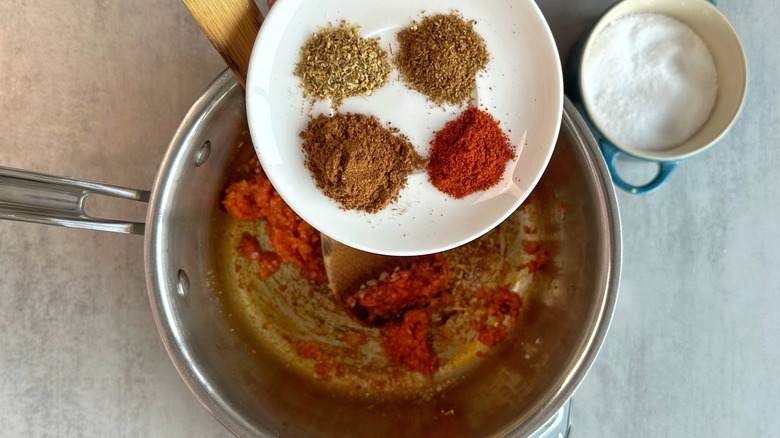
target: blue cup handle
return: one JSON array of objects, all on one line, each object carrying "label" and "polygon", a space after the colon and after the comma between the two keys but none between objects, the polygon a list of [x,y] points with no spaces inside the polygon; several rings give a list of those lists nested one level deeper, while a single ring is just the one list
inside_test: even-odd
[{"label": "blue cup handle", "polygon": [[659,170],[657,174],[651,181],[644,185],[640,186],[635,186],[624,181],[620,176],[616,167],[616,160],[618,156],[624,154],[619,149],[610,142],[602,138],[598,143],[603,154],[612,179],[616,186],[632,194],[647,194],[656,190],[662,186],[679,164],[679,161],[660,161],[656,162],[659,166]]}]

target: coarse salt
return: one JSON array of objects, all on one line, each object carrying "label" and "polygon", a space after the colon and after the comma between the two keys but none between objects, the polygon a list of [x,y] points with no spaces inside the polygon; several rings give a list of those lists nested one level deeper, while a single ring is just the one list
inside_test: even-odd
[{"label": "coarse salt", "polygon": [[706,45],[696,33],[680,21],[660,14],[640,13],[622,17],[607,26],[595,38],[583,64],[583,91],[590,115],[605,135],[620,146],[636,150],[653,151],[667,150],[683,143],[698,131],[707,120],[715,103],[717,92],[717,75],[712,57]]}]

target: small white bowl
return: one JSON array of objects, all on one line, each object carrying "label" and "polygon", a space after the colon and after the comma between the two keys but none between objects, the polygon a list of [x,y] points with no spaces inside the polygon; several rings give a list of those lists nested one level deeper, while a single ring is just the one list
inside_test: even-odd
[{"label": "small white bowl", "polygon": [[[743,47],[735,30],[724,15],[708,0],[623,0],[607,11],[598,21],[588,36],[577,61],[578,77],[574,99],[583,106],[585,115],[594,126],[614,182],[619,187],[633,194],[649,193],[659,188],[678,166],[679,161],[704,151],[719,141],[728,131],[741,111],[747,86],[747,63]],[[583,81],[583,70],[587,64],[594,40],[610,24],[625,16],[640,13],[657,13],[673,18],[685,24],[703,40],[712,56],[717,74],[717,95],[714,107],[708,119],[700,129],[683,143],[662,151],[648,151],[617,142],[597,119],[591,116],[593,112],[593,99]],[[658,163],[659,171],[654,179],[643,185],[637,186],[624,181],[619,175],[615,167],[615,161],[619,154]]]},{"label": "small white bowl", "polygon": [[[452,0],[445,2],[434,0],[397,0],[390,2],[375,2],[369,9],[364,0],[281,0],[274,5],[264,23],[254,46],[249,67],[246,93],[248,122],[252,139],[264,170],[279,193],[295,212],[321,232],[344,244],[373,253],[408,256],[433,253],[455,247],[477,238],[496,226],[517,208],[536,185],[548,163],[556,142],[561,122],[563,99],[562,73],[556,46],[547,23],[533,0]],[[395,34],[423,14],[448,13],[458,10],[465,19],[476,19],[475,30],[485,39],[491,58],[485,72],[478,77],[471,104],[487,110],[498,120],[518,153],[518,159],[507,163],[503,181],[493,188],[461,199],[450,198],[433,187],[424,171],[411,175],[396,201],[376,214],[344,209],[320,191],[305,166],[299,133],[304,130],[309,116],[333,112],[326,101],[312,105],[303,95],[298,78],[293,75],[302,44],[321,27],[344,20],[361,27],[360,34],[365,37],[379,37],[380,46],[392,56],[397,46]],[[426,158],[433,133],[458,116],[466,107],[441,107],[431,104],[419,93],[408,88],[393,69],[389,82],[369,96],[346,98],[338,111],[375,115],[383,124],[389,124],[408,137],[422,156]]]}]

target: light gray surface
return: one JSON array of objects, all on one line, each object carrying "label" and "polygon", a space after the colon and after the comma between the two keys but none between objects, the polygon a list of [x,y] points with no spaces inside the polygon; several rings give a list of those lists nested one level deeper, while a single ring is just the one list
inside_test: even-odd
[{"label": "light gray surface", "polygon": [[[780,76],[780,58],[772,42],[780,32],[773,0],[720,0],[720,6],[742,37],[750,64],[749,91],[744,111],[729,136],[714,148],[683,163],[664,189],[645,198],[619,194],[624,234],[624,267],[620,298],[610,332],[597,362],[574,398],[573,437],[680,436],[780,436],[773,419],[780,401],[780,248],[780,171],[780,92],[774,81]],[[14,223],[1,222],[0,237],[0,436],[124,436],[199,437],[228,436],[218,423],[197,403],[176,373],[159,341],[146,296],[141,238]],[[225,66],[179,1],[138,0],[130,2],[57,2],[55,7],[26,2],[0,1],[0,165],[9,166],[148,189],[170,138],[190,104]],[[539,0],[564,55],[576,37],[612,1]],[[143,215],[143,206],[107,206],[129,216]],[[643,173],[643,169],[628,165],[628,173]]]}]

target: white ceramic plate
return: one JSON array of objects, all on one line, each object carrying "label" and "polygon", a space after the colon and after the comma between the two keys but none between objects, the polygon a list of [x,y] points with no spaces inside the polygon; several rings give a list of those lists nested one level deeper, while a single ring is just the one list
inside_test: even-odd
[{"label": "white ceramic plate", "polygon": [[[557,50],[547,23],[533,0],[398,0],[368,3],[364,0],[282,0],[277,2],[265,20],[254,46],[249,67],[247,85],[247,110],[250,133],[264,170],[279,193],[295,212],[321,232],[347,245],[370,252],[393,255],[414,255],[431,253],[455,247],[481,236],[501,222],[518,207],[536,185],[551,157],[560,127],[563,101],[562,73]],[[476,19],[475,30],[484,38],[491,58],[486,69],[476,80],[476,90],[470,103],[484,108],[496,118],[519,154],[517,160],[508,162],[503,181],[494,188],[457,200],[440,192],[431,185],[424,170],[411,175],[396,201],[376,214],[345,210],[319,190],[305,165],[299,134],[305,127],[310,114],[331,113],[329,102],[312,103],[303,96],[298,78],[293,75],[301,47],[312,34],[328,24],[346,20],[361,27],[361,37],[380,37],[380,46],[393,56],[398,47],[396,33],[424,14],[447,13],[458,10],[465,19]],[[374,115],[385,124],[390,123],[408,137],[421,155],[426,156],[432,136],[448,121],[457,118],[466,107],[439,107],[430,103],[418,92],[408,89],[394,67],[389,82],[369,97],[346,98],[338,111]]]}]

